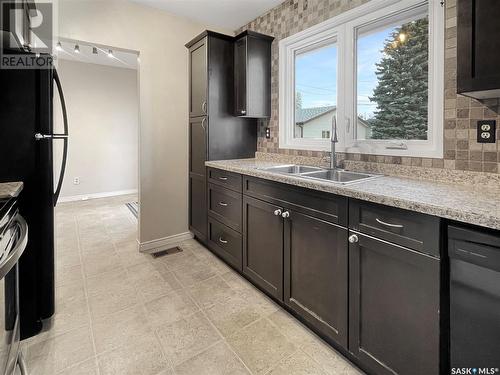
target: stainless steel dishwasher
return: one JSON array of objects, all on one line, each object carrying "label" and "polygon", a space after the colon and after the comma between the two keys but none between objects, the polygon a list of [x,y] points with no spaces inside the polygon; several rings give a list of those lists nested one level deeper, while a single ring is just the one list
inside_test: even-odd
[{"label": "stainless steel dishwasher", "polygon": [[449,226],[448,231],[448,246],[450,261],[450,335],[451,369],[470,369],[470,374],[493,374],[498,373],[500,366],[500,233],[495,231],[479,230],[456,226]]}]

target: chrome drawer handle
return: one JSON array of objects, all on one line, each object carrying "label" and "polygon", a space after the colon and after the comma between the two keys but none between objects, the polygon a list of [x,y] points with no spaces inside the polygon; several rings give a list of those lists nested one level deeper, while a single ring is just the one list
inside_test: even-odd
[{"label": "chrome drawer handle", "polygon": [[356,234],[352,234],[354,235],[349,236],[348,241],[351,243],[355,243],[359,242],[359,239],[357,235]]},{"label": "chrome drawer handle", "polygon": [[376,219],[377,223],[378,223],[385,226],[393,228],[398,228],[400,229],[404,227],[403,225],[399,224],[393,224],[385,222],[377,218]]},{"label": "chrome drawer handle", "polygon": [[288,211],[284,211],[286,212],[283,212],[281,216],[284,218],[289,218],[290,216],[290,212]]},{"label": "chrome drawer handle", "polygon": [[219,177],[219,180],[223,181],[227,181],[229,179],[226,177]]},{"label": "chrome drawer handle", "polygon": [[228,205],[227,203],[221,201],[220,203],[219,201],[219,205],[225,207],[229,206]]},{"label": "chrome drawer handle", "polygon": [[277,216],[281,216],[282,214],[282,210],[280,209],[278,209],[274,211],[274,215]]},{"label": "chrome drawer handle", "polygon": [[221,237],[219,237],[219,242],[223,244],[227,244],[228,242],[229,241],[225,240]]}]

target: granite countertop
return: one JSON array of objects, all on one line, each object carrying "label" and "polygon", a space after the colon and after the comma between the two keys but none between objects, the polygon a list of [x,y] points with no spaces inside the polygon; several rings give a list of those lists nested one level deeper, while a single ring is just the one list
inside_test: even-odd
[{"label": "granite countertop", "polygon": [[6,183],[0,183],[0,199],[10,198],[15,197],[17,197],[22,190],[23,188],[23,182],[8,182]]},{"label": "granite countertop", "polygon": [[348,185],[341,185],[329,182],[307,179],[300,177],[275,173],[262,170],[260,168],[285,164],[253,159],[217,161],[206,162],[206,166],[283,183],[335,194],[423,213],[489,228],[500,230],[500,188],[493,189],[478,185],[464,185],[390,176],[384,176],[379,178],[358,182]]}]

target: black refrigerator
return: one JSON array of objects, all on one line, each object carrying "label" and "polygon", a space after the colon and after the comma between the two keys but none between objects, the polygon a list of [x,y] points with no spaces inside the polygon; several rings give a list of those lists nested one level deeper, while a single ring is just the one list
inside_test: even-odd
[{"label": "black refrigerator", "polygon": [[[19,283],[21,340],[37,334],[45,327],[49,327],[55,309],[54,208],[56,204],[64,175],[68,142],[68,129],[64,99],[57,72],[54,68],[32,69],[0,69],[0,182],[24,181],[24,188],[18,199],[19,208],[28,225],[29,234],[27,247],[19,262]],[[53,118],[53,94],[59,94],[64,121],[64,133],[54,135]],[[64,142],[60,175],[54,181],[53,150],[54,142]],[[2,49],[2,54],[29,54],[29,52]],[[40,57],[50,59],[48,54]]]}]

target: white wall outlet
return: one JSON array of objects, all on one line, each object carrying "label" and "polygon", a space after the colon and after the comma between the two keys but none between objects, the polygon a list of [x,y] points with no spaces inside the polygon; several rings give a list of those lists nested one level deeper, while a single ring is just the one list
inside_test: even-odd
[{"label": "white wall outlet", "polygon": [[80,183],[80,178],[78,177],[74,177],[73,182],[74,185],[79,185]]}]

